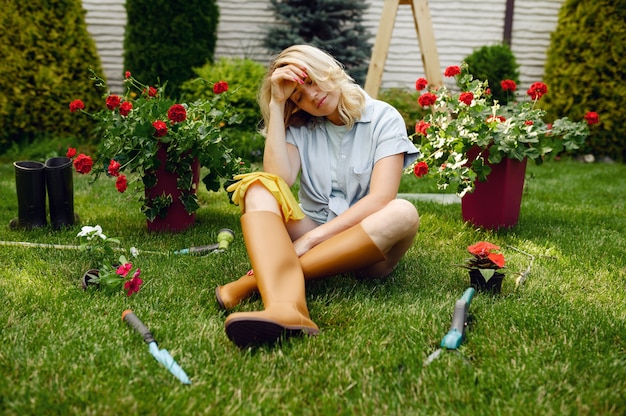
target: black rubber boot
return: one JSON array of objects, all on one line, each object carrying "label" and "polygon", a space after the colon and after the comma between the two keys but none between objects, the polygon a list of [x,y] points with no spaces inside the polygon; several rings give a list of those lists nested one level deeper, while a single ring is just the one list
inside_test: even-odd
[{"label": "black rubber boot", "polygon": [[54,229],[58,229],[73,225],[75,221],[73,194],[72,160],[67,157],[56,157],[48,159],[45,163],[45,172],[51,223]]},{"label": "black rubber boot", "polygon": [[18,217],[11,220],[10,225],[11,229],[22,228],[29,229],[35,227],[42,227],[47,225],[46,212],[46,189],[44,168],[44,164],[34,161],[19,161],[14,163],[18,204]]}]

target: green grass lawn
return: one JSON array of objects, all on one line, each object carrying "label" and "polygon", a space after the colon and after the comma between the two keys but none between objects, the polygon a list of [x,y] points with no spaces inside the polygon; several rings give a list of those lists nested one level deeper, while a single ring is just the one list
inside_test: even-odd
[{"label": "green grass lawn", "polygon": [[[91,186],[87,177],[74,175],[75,207],[83,225],[101,225],[107,235],[121,238],[123,246],[165,252],[214,242],[219,228],[230,227],[237,235],[228,252],[200,257],[146,254],[136,259],[146,283],[138,295],[110,294],[95,290],[84,292],[79,282],[88,262],[76,251],[0,246],[0,414],[125,415],[255,415],[259,414],[356,415],[625,415],[626,411],[626,166],[619,164],[587,164],[561,160],[539,167],[529,164],[519,226],[495,232],[477,230],[462,221],[459,206],[416,201],[423,222],[415,243],[392,276],[382,281],[358,281],[347,275],[307,284],[307,298],[311,316],[321,329],[319,337],[289,340],[280,347],[241,351],[225,337],[223,324],[225,316],[215,303],[214,288],[245,273],[249,267],[240,231],[238,208],[229,204],[225,194],[201,192],[202,205],[194,228],[181,234],[149,234],[136,200],[117,193],[111,181],[102,180]],[[471,304],[467,338],[457,353],[447,352],[426,367],[424,363],[449,329],[454,303],[469,285],[467,271],[456,266],[468,257],[466,247],[482,239],[502,246],[507,260],[507,274],[500,297],[476,293]],[[77,245],[78,225],[66,230],[11,231],[7,224],[17,213],[13,166],[5,161],[0,167],[0,240]],[[190,386],[183,385],[151,357],[142,339],[120,320],[124,309],[132,309],[152,331],[161,348],[167,348],[193,381]],[[528,266],[529,258],[509,247],[514,247],[537,256],[524,286],[515,287],[515,277]],[[432,186],[406,176],[401,192],[433,192]],[[257,296],[241,305],[237,310],[258,310],[262,304]]]}]

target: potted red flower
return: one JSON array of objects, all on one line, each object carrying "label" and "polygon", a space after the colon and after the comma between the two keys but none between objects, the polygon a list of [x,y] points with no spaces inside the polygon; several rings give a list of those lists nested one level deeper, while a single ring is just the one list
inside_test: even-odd
[{"label": "potted red flower", "polygon": [[469,269],[470,281],[472,286],[478,291],[496,293],[500,293],[502,282],[505,276],[501,271],[505,266],[505,259],[503,254],[499,252],[500,247],[488,242],[482,241],[467,247],[468,252],[472,255],[461,267]]},{"label": "potted red flower", "polygon": [[[196,191],[199,183],[200,167],[204,168],[202,180],[209,191],[219,191],[221,180],[228,179],[242,170],[241,159],[233,156],[223,127],[240,121],[241,117],[228,102],[229,96],[227,81],[220,81],[213,84],[214,95],[211,99],[185,103],[176,102],[165,94],[165,84],[158,86],[145,85],[126,72],[124,94],[118,95],[110,92],[103,79],[94,74],[94,83],[104,89],[106,107],[94,114],[86,113],[84,104],[79,98],[69,104],[70,111],[86,114],[96,119],[100,141],[97,153],[93,161],[88,156],[81,154],[75,159],[75,167],[82,173],[92,172],[97,178],[104,174],[115,178],[115,186],[119,192],[125,192],[128,187],[135,185],[150,230],[182,231],[193,224],[195,212],[199,207]],[[183,219],[171,218],[175,214]]]}]

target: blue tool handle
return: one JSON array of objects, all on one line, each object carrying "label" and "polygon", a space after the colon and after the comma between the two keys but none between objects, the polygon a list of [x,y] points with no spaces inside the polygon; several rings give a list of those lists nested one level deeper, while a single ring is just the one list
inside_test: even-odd
[{"label": "blue tool handle", "polygon": [[143,338],[146,343],[149,344],[156,341],[153,336],[149,330],[137,316],[130,310],[125,310],[122,314],[122,320],[126,321],[128,325],[129,325],[139,333]]},{"label": "blue tool handle", "polygon": [[448,332],[441,341],[441,346],[450,349],[457,349],[462,343],[465,336],[465,330],[471,301],[475,292],[474,288],[468,288],[464,293],[462,297],[456,301],[451,325]]}]

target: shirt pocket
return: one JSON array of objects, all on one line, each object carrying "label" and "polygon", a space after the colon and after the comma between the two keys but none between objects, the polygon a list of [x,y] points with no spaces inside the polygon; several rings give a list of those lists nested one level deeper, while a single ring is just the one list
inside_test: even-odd
[{"label": "shirt pocket", "polygon": [[352,179],[354,183],[354,189],[356,189],[355,197],[359,198],[365,195],[369,188],[373,167],[372,165],[368,165],[363,167],[354,167],[352,170]]}]

